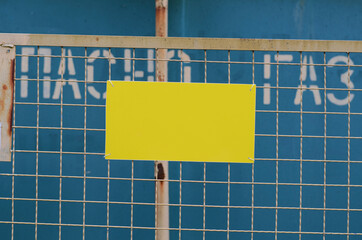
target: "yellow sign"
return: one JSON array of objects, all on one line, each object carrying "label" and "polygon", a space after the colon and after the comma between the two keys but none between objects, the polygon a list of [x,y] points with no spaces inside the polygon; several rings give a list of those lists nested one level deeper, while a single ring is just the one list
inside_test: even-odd
[{"label": "yellow sign", "polygon": [[108,81],[107,86],[106,119],[106,159],[152,160],[219,162],[253,162],[254,156],[255,116],[255,102],[256,88],[248,84],[226,84],[192,83],[152,82],[142,82]]}]

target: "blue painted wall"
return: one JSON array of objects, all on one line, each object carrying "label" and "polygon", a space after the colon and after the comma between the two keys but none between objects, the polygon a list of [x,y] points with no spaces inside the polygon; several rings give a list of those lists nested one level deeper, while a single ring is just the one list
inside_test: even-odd
[{"label": "blue painted wall", "polygon": [[[225,1],[217,0],[207,1],[173,0],[169,3],[169,36],[206,37],[262,38],[357,40],[361,38],[362,31],[360,27],[362,21],[360,17],[362,10],[358,2],[353,0],[339,1],[334,0],[330,1],[324,0],[316,2],[309,0],[283,0],[269,1],[265,0],[245,1],[231,0]],[[0,32],[17,33],[78,34],[154,36],[154,2],[138,0],[130,1],[74,1],[49,2],[40,0],[34,1],[3,1],[1,11],[1,23]]]}]

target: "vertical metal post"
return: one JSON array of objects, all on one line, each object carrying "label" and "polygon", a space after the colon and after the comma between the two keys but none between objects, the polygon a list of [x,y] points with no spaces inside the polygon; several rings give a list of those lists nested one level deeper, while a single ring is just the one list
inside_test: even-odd
[{"label": "vertical metal post", "polygon": [[[168,162],[166,161],[161,162],[156,160],[155,165],[155,173],[156,183],[155,187],[156,191],[155,196],[155,240],[169,240],[169,205],[168,207],[169,199],[168,169]],[[168,37],[168,0],[156,0],[155,4],[156,6],[156,36],[161,37]],[[156,81],[161,82],[167,82],[168,71],[167,66],[168,62],[166,61],[167,57],[167,49],[157,49],[156,56],[157,63],[156,66]]]},{"label": "vertical metal post", "polygon": [[0,161],[11,161],[11,155],[10,148],[11,150],[12,130],[13,105],[14,87],[14,69],[15,49],[13,45],[9,44],[3,44],[0,48],[0,112]]}]

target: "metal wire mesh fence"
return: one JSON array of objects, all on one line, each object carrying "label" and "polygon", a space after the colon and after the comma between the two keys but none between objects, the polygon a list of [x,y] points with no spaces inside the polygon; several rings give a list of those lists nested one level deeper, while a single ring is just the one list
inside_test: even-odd
[{"label": "metal wire mesh fence", "polygon": [[[257,91],[255,164],[169,162],[169,189],[169,228],[170,239],[360,239],[362,235],[362,146],[362,111],[361,98],[362,84],[359,80],[362,73],[362,42],[328,41],[210,39],[39,35],[0,34],[1,41],[15,45],[16,49],[12,130],[12,162],[0,162],[0,231],[3,239],[152,239],[157,234],[155,222],[157,215],[155,199],[156,193],[154,171],[154,163],[149,161],[104,160],[106,81],[155,81],[159,62],[168,61],[168,81],[218,83],[233,84],[256,83]],[[167,59],[157,58],[158,49],[168,49]]]}]

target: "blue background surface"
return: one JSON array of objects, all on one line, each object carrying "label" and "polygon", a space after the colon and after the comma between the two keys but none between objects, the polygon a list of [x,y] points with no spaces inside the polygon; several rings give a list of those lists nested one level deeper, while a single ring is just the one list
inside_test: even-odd
[{"label": "blue background surface", "polygon": [[[359,40],[362,36],[362,3],[353,0],[345,1],[280,0],[228,1],[185,1],[169,0],[169,36],[244,38],[300,39]],[[9,33],[75,34],[110,35],[154,36],[154,1],[66,1],[52,2],[40,1],[4,1],[0,10],[0,32]],[[254,231],[275,231],[276,178],[278,177],[278,206],[293,209],[278,209],[278,231],[299,231],[300,180],[300,161],[278,161],[279,176],[276,176],[276,161],[260,160],[255,162],[254,189]],[[347,138],[327,138],[327,160],[337,160],[326,164],[326,183],[332,185],[326,188],[326,207],[335,209],[326,211],[326,232],[347,232],[347,211],[337,211],[347,208],[348,187]],[[72,202],[62,202],[62,224],[83,224],[83,191],[84,157],[78,154],[63,154],[62,161],[62,189],[62,199]],[[302,208],[318,208],[313,210],[302,209],[302,232],[323,232],[323,185],[324,163],[308,161],[303,164],[302,183],[302,199]],[[86,199],[103,203],[86,203],[86,224],[107,225],[107,189],[108,163],[101,155],[88,155],[86,161]],[[39,164],[39,194],[40,199],[59,199],[59,183],[60,165],[59,154],[39,153]],[[15,174],[32,176],[15,176],[15,198],[35,198],[36,153],[15,153]],[[239,183],[230,186],[230,205],[251,207],[252,189],[252,164],[231,164],[230,181]],[[207,163],[205,180],[225,183],[206,183],[206,205],[227,206],[227,164]],[[88,131],[84,147],[84,131],[64,130],[62,142],[63,151],[84,152],[104,153],[104,131]],[[131,202],[131,182],[120,178],[131,178],[131,161],[110,161],[111,179],[109,201]],[[350,212],[350,233],[362,233],[361,187],[350,187],[350,208],[360,210]],[[230,213],[230,230],[251,230],[251,208],[231,208]],[[279,135],[300,135],[300,114],[290,113],[279,113]],[[300,159],[300,138],[290,137],[279,137],[279,159]],[[303,114],[303,135],[324,136],[324,114]],[[303,159],[324,160],[324,138],[303,138]],[[40,201],[38,205],[38,222],[49,223],[58,223],[60,204],[56,201]],[[63,127],[84,128],[84,107],[66,105],[63,109]],[[60,130],[41,129],[39,133],[39,151],[60,151]],[[203,184],[195,182],[182,183],[182,203],[203,205]],[[130,204],[114,204],[110,203],[110,226],[130,226]],[[227,208],[206,208],[206,229],[227,229]],[[60,127],[60,106],[39,106],[39,123],[41,127]],[[134,184],[134,203],[154,203],[154,182],[137,180]],[[347,115],[327,115],[327,136],[348,136]],[[203,207],[182,207],[182,228],[202,228]],[[134,226],[154,227],[154,205],[134,205]],[[297,87],[299,83],[300,66],[279,66],[279,87]],[[256,158],[276,158],[276,140],[274,136],[264,137],[256,137]],[[36,126],[36,105],[16,105],[16,126]],[[36,150],[36,129],[16,129],[16,150]],[[35,222],[35,202],[15,200],[15,222]],[[256,134],[276,134],[276,113],[257,113],[256,120]],[[87,107],[86,127],[100,129],[105,128],[104,107]],[[0,197],[10,199],[12,179],[5,174],[12,172],[12,163],[0,163]],[[203,163],[182,163],[182,180],[203,181]],[[250,65],[232,65],[231,70],[231,83],[251,83],[252,69]],[[300,111],[300,105],[293,104],[297,90],[279,90],[279,110]],[[207,77],[208,82],[227,82],[227,64],[208,64]],[[153,162],[134,161],[134,178],[153,180],[154,171]],[[347,71],[346,67],[327,68],[327,88],[347,88],[340,80],[340,76]],[[255,65],[255,82],[259,87],[267,83],[276,86],[276,67],[272,64],[270,80],[265,78],[264,65]],[[316,104],[311,91],[306,91],[303,97],[303,110],[324,112],[324,92],[320,90],[321,104]],[[20,67],[23,58],[17,56],[16,76],[37,79],[36,58],[29,57],[29,72]],[[85,59],[74,59],[75,74],[67,67],[63,78],[83,80],[85,76]],[[84,104],[84,83],[79,83],[80,99],[75,99],[72,85],[64,85],[64,103]],[[108,60],[97,60],[90,64],[94,66],[94,79],[99,82],[108,79]],[[35,234],[34,225],[15,224],[14,239],[32,239]],[[20,97],[20,81],[17,81],[16,102],[36,102],[37,82],[28,82],[28,97]],[[263,89],[258,89],[257,110],[276,110],[276,91],[271,89],[270,104],[263,104]],[[130,75],[123,60],[117,60],[112,66],[111,79],[122,79]],[[58,226],[38,226],[38,239],[58,239]],[[350,166],[350,184],[362,186],[361,162],[353,162]],[[185,64],[191,68],[191,81],[204,82],[204,63]],[[316,82],[311,79],[311,68],[307,68],[306,86],[313,84],[323,88],[323,67],[315,66]],[[81,239],[82,227],[62,226],[62,239]],[[361,161],[362,139],[351,139],[350,158],[354,161]],[[0,199],[0,221],[11,221],[11,200]],[[351,136],[362,137],[361,116],[351,115]],[[58,69],[60,58],[52,58],[50,73],[40,73],[40,78],[59,79]],[[86,239],[105,239],[106,228],[90,228],[86,229]],[[129,229],[110,228],[110,239],[127,239],[130,235]],[[169,81],[180,81],[180,63],[169,63]],[[179,204],[179,182],[170,182],[170,203]],[[355,89],[362,89],[362,70],[354,67],[351,79]],[[356,95],[351,103],[351,112],[362,113],[361,92],[352,92]],[[251,52],[231,52],[231,61],[252,61]],[[327,112],[348,113],[347,105],[339,106],[327,100]],[[227,51],[208,51],[208,60],[227,60]],[[174,206],[170,208],[170,227],[178,229],[178,207]],[[144,239],[154,235],[154,230],[134,229],[134,239]],[[144,77],[135,80],[145,80],[154,73],[146,71],[147,62],[136,62],[136,70],[144,71]],[[196,239],[202,237],[202,231],[182,231],[182,239]],[[0,230],[3,239],[11,239],[11,225],[1,223]],[[179,180],[179,163],[170,163],[170,179]],[[276,52],[255,52],[255,62],[263,62],[265,55],[270,55],[273,63]],[[65,48],[66,55],[85,56],[84,48]],[[88,91],[86,104],[104,105],[106,100],[95,98]],[[226,239],[226,232],[206,232],[206,239]],[[323,53],[305,53],[309,62],[312,56],[314,63],[323,63]],[[194,60],[203,60],[203,51],[184,51]],[[230,233],[230,239],[250,239],[250,233]],[[274,233],[256,233],[253,239],[274,239]],[[278,239],[299,239],[297,234],[278,233]],[[361,54],[351,53],[350,57],[354,64],[362,64]],[[60,103],[60,99],[45,98],[41,93],[40,103]],[[125,57],[125,49],[111,49],[114,57]],[[105,92],[105,83],[90,83],[100,93]],[[321,234],[302,234],[303,239],[323,239]],[[331,91],[339,100],[346,97],[346,91]],[[344,53],[326,53],[327,62],[335,56],[348,56]],[[147,57],[147,50],[136,50],[136,57]],[[292,55],[292,62],[299,63],[299,53],[282,53]],[[346,235],[327,235],[327,239],[346,239]],[[61,55],[61,48],[50,48],[53,55]],[[178,239],[178,231],[170,231],[171,239]],[[56,82],[51,82],[51,97],[54,92]],[[87,56],[98,50],[89,48]],[[44,60],[40,59],[40,69],[44,69]],[[17,47],[17,53],[21,55],[22,49]],[[362,236],[351,236],[351,240]],[[40,84],[40,94],[44,88]]]}]

